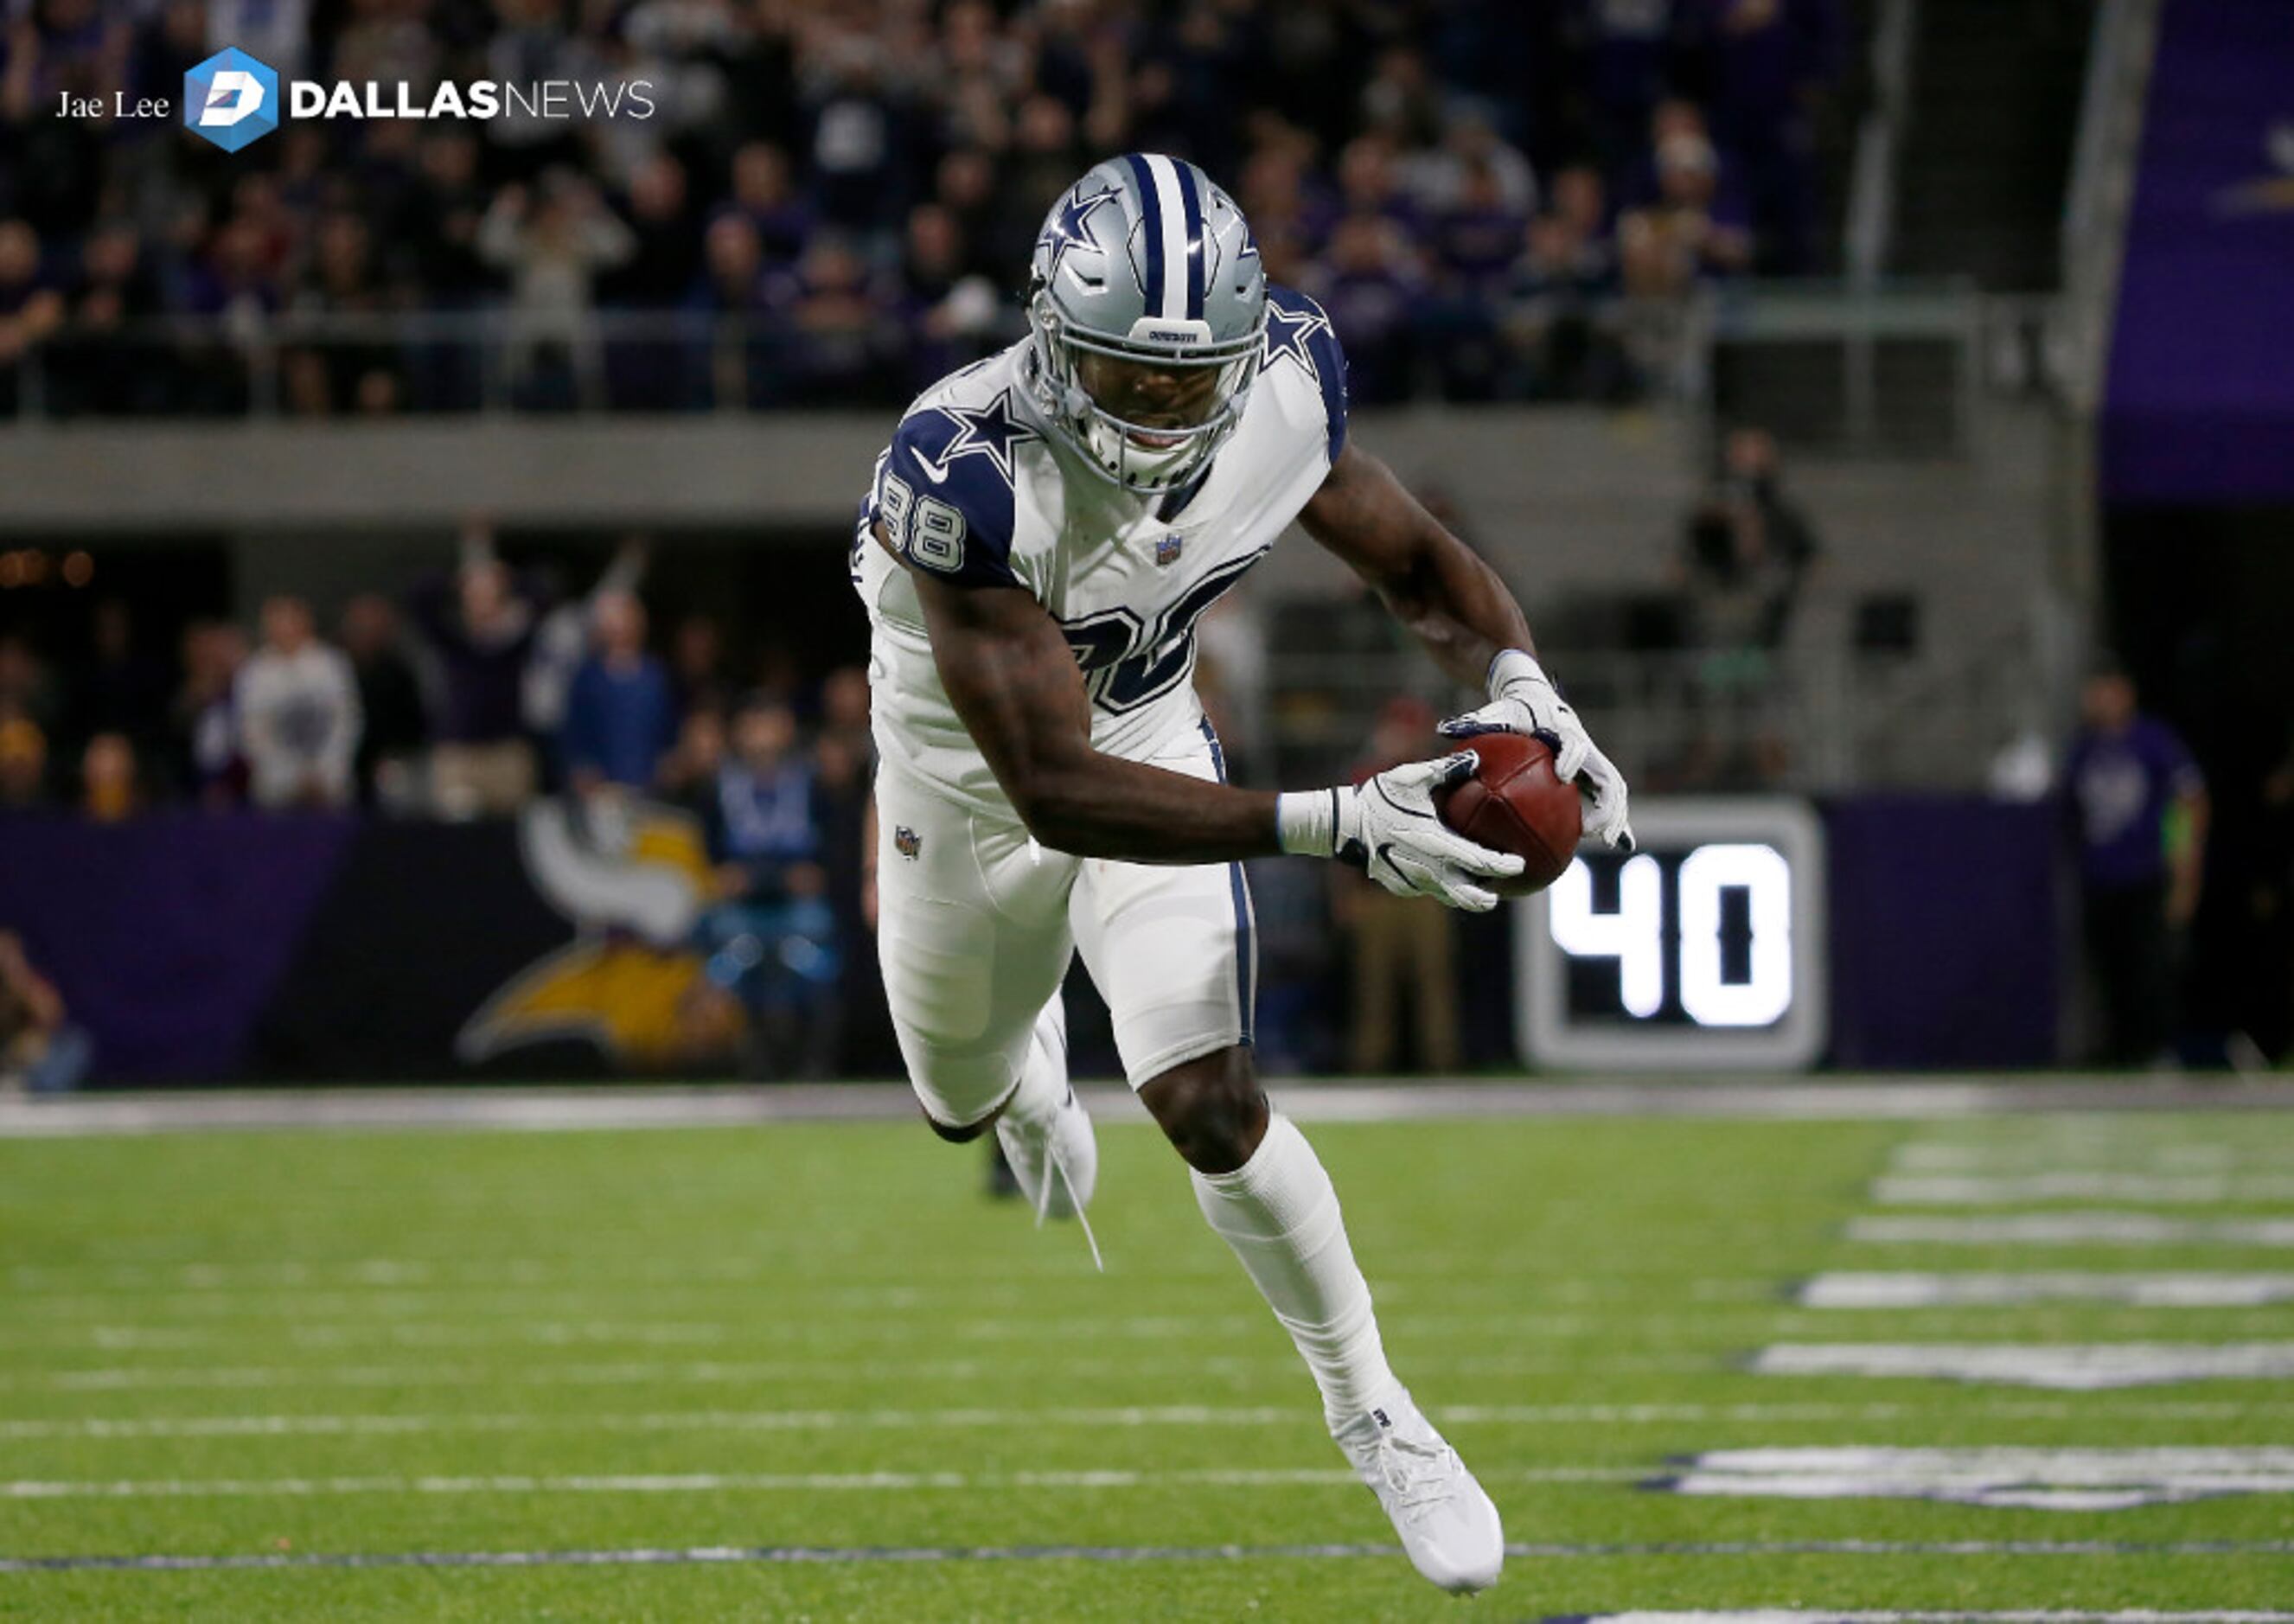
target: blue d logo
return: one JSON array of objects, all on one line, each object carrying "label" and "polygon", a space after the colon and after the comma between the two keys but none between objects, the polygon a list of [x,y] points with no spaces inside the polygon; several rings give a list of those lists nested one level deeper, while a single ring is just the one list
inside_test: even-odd
[{"label": "blue d logo", "polygon": [[224,151],[235,152],[277,128],[280,117],[280,89],[277,71],[234,47],[224,50],[188,70],[184,77],[183,120],[188,128]]}]

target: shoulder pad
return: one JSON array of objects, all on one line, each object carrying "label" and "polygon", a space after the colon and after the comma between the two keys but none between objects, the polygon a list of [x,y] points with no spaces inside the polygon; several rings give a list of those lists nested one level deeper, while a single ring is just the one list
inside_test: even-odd
[{"label": "shoulder pad", "polygon": [[1262,366],[1269,371],[1280,364],[1295,363],[1318,380],[1327,416],[1330,458],[1334,465],[1346,444],[1347,414],[1346,361],[1329,316],[1314,298],[1293,290],[1269,283],[1267,290],[1268,310]]},{"label": "shoulder pad", "polygon": [[1015,460],[1021,444],[1037,437],[1007,389],[976,406],[951,403],[915,408],[902,421],[878,469],[870,505],[897,551],[911,564],[963,585],[1023,586],[1010,563],[1015,521]]}]

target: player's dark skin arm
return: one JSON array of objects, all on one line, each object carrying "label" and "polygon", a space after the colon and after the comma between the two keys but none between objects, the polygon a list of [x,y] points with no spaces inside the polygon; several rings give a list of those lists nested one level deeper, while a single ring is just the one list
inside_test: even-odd
[{"label": "player's dark skin arm", "polygon": [[[958,588],[912,568],[940,677],[959,715],[1032,834],[1047,847],[1082,855],[1180,864],[1233,861],[1277,852],[1274,795],[1223,786],[1098,753],[1091,745],[1089,702],[1075,657],[1057,624],[1036,600],[1020,589]],[[1447,671],[1468,686],[1480,686],[1491,658],[1503,648],[1530,648],[1527,626],[1516,602],[1496,574],[1405,492],[1383,463],[1350,445],[1301,516],[1309,534],[1368,580]]]},{"label": "player's dark skin arm", "polygon": [[959,716],[1029,831],[1044,846],[1076,854],[1152,863],[1192,864],[1240,860],[1279,852],[1274,795],[1228,787],[1100,753],[1092,746],[1090,703],[1075,655],[1056,622],[1037,600],[1019,588],[959,588],[911,567],[940,678]]},{"label": "player's dark skin arm", "polygon": [[1498,574],[1413,498],[1382,461],[1349,443],[1299,518],[1306,531],[1374,588],[1398,620],[1416,634],[1437,664],[1462,686],[1479,691],[1494,656],[1509,648],[1534,654],[1525,617]]}]

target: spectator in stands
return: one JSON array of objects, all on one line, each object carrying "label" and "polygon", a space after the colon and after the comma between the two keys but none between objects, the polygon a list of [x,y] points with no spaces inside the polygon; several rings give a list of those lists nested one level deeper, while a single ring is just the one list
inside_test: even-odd
[{"label": "spectator in stands", "polygon": [[1655,150],[1655,196],[1622,215],[1617,227],[1624,290],[1638,298],[1662,303],[1680,300],[1700,282],[1737,273],[1750,268],[1753,249],[1749,223],[1740,200],[1723,189],[1720,156],[1708,137],[1692,128],[1678,128],[1662,135]]},{"label": "spectator in stands", "polygon": [[376,592],[354,596],[345,607],[339,626],[340,641],[354,672],[363,724],[354,767],[360,804],[405,809],[414,801],[413,769],[427,735],[426,709],[419,681],[403,651],[397,609],[388,597]]},{"label": "spectator in stands", "polygon": [[[77,276],[69,283],[63,321],[51,339],[53,360],[49,377],[53,407],[60,416],[94,412],[115,414],[153,411],[165,404],[169,379],[166,352],[139,332],[129,344],[129,331],[160,313],[163,293],[135,224],[115,218],[97,224],[81,253]],[[122,364],[121,344],[127,344],[128,364]]]},{"label": "spectator in stands", "polygon": [[480,151],[477,139],[464,128],[443,125],[427,133],[420,144],[417,181],[406,197],[406,222],[398,245],[411,296],[452,310],[466,307],[489,286],[492,278],[478,249],[479,230],[487,210],[487,196],[480,182]]},{"label": "spectator in stands", "polygon": [[768,304],[776,320],[784,386],[790,397],[815,405],[858,404],[880,396],[884,378],[900,375],[902,336],[896,314],[874,285],[867,264],[850,242],[832,235],[822,235],[809,246],[795,269],[768,282]]},{"label": "spectator in stands", "polygon": [[43,273],[41,244],[37,233],[22,219],[0,220],[0,414],[17,411],[21,391],[21,368],[27,357],[49,339],[64,322],[64,299]]},{"label": "spectator in stands", "polygon": [[66,1004],[53,984],[34,967],[20,939],[13,932],[0,931],[0,1093],[28,1090],[41,1095],[70,1091],[84,1079],[93,1057],[93,1042],[84,1030],[69,1023]]},{"label": "spectator in stands", "polygon": [[536,739],[556,740],[565,726],[567,698],[577,672],[592,654],[595,610],[604,598],[614,593],[636,593],[642,583],[650,561],[650,542],[640,534],[624,537],[585,599],[574,599],[562,591],[559,572],[549,565],[533,572],[531,589],[535,601],[550,605],[540,616],[522,681],[521,710],[526,731]]},{"label": "spectator in stands", "polygon": [[811,88],[805,97],[810,129],[804,159],[812,193],[826,224],[864,234],[890,222],[906,201],[900,163],[907,139],[902,108],[884,86],[880,44],[859,34],[840,32],[823,40],[817,53]]},{"label": "spectator in stands", "polygon": [[1755,426],[1733,428],[1724,443],[1722,490],[1728,500],[1758,512],[1766,549],[1790,567],[1791,590],[1768,640],[1772,645],[1785,641],[1791,614],[1810,573],[1820,564],[1822,549],[1816,529],[1803,510],[1785,494],[1778,446],[1773,433]]},{"label": "spectator in stands", "polygon": [[1775,274],[1803,274],[1811,267],[1816,208],[1814,118],[1825,92],[1840,77],[1846,61],[1846,25],[1840,0],[1680,0],[1688,48],[1698,55],[1709,85],[1715,136],[1746,167],[1751,223],[1758,233],[1763,270]]},{"label": "spectator in stands", "polygon": [[1444,398],[1457,401],[1489,399],[1498,391],[1504,368],[1497,313],[1523,235],[1525,213],[1510,204],[1494,167],[1476,159],[1457,175],[1448,200],[1436,220],[1432,248],[1436,279],[1423,316]]},{"label": "spectator in stands", "polygon": [[700,710],[714,711],[720,720],[730,708],[732,697],[728,673],[723,627],[712,615],[694,612],[679,619],[670,638],[670,674],[679,714],[688,716]]},{"label": "spectator in stands", "polygon": [[1520,391],[1550,399],[1613,399],[1628,391],[1631,380],[1623,353],[1600,319],[1600,305],[1616,291],[1617,256],[1608,223],[1607,190],[1598,169],[1582,165],[1561,169],[1554,175],[1550,208],[1527,224],[1507,290],[1506,324],[1528,374]]},{"label": "spectator in stands", "polygon": [[769,142],[752,142],[736,150],[731,162],[731,198],[723,214],[740,216],[752,229],[763,263],[776,267],[793,265],[818,228],[815,211],[793,189],[786,151]]},{"label": "spectator in stands", "polygon": [[[396,410],[402,395],[392,344],[382,331],[350,330],[329,332],[321,345],[289,350],[282,360],[286,390],[292,408],[303,415],[323,416],[348,411],[372,415]],[[298,314],[356,321],[380,319],[387,302],[374,269],[368,226],[357,215],[337,211],[320,221],[303,282],[292,302]]]},{"label": "spectator in stands", "polygon": [[48,666],[28,640],[17,632],[0,634],[0,704],[36,722],[45,735],[53,732],[62,721],[62,695]]},{"label": "spectator in stands", "polygon": [[1639,145],[1652,110],[1665,94],[1671,75],[1676,0],[1566,0],[1567,29],[1584,61],[1582,71],[1595,147],[1610,166],[1622,166]]},{"label": "spectator in stands", "polygon": [[267,600],[262,609],[263,645],[240,669],[235,683],[241,748],[248,766],[250,799],[264,808],[335,808],[350,804],[354,794],[354,765],[362,726],[356,680],[347,658],[317,637],[311,607],[299,598],[281,594]]},{"label": "spectator in stands", "polygon": [[677,744],[663,765],[661,788],[670,801],[698,815],[705,828],[715,814],[714,804],[728,746],[725,713],[711,705],[684,710]]},{"label": "spectator in stands", "polygon": [[[1361,1074],[1395,1067],[1436,1072],[1454,1070],[1459,1056],[1459,1026],[1452,919],[1448,910],[1424,909],[1346,871],[1335,874],[1334,913],[1349,937],[1353,956],[1349,1068]],[[1381,712],[1366,753],[1354,765],[1352,777],[1358,783],[1394,765],[1424,757],[1437,717],[1421,699],[1392,699]],[[1399,1046],[1403,1004],[1408,999],[1413,1047],[1405,1052]]]},{"label": "spectator in stands", "polygon": [[20,809],[39,805],[46,799],[48,739],[45,730],[22,709],[4,698],[0,698],[0,809]]},{"label": "spectator in stands", "polygon": [[246,639],[238,627],[227,622],[193,621],[182,635],[183,680],[170,706],[171,754],[175,780],[211,810],[237,804],[245,794],[248,771],[241,752],[236,699],[236,678],[247,657]]},{"label": "spectator in stands", "polygon": [[[703,258],[701,214],[691,201],[686,168],[670,153],[655,152],[644,161],[631,178],[623,204],[637,244],[630,258],[600,280],[601,300],[616,310],[672,310],[687,299],[699,276]],[[613,338],[607,349],[612,404],[624,410],[666,409],[693,404],[684,396],[687,378],[680,363],[683,348],[671,337],[648,334]]]},{"label": "spectator in stands", "polygon": [[2081,877],[2083,937],[2103,1016],[2102,1059],[2116,1065],[2146,1065],[2168,1059],[2176,1024],[2176,943],[2194,919],[2200,901],[2209,804],[2204,781],[2183,739],[2165,722],[2140,712],[2133,679],[2114,665],[2103,664],[2087,678],[2081,694],[2082,724],[2071,745],[2065,776]]},{"label": "spectator in stands", "polygon": [[912,209],[907,224],[903,276],[907,292],[907,313],[909,379],[919,390],[959,367],[989,353],[998,345],[1004,298],[995,282],[969,272],[959,228],[953,212],[934,202]]},{"label": "spectator in stands", "polygon": [[560,407],[595,398],[602,367],[590,318],[596,282],[603,273],[629,262],[638,251],[635,233],[603,203],[592,182],[568,170],[551,170],[532,189],[515,184],[499,192],[479,224],[476,246],[481,257],[512,278],[510,306],[520,341],[515,363],[522,397],[530,405]]},{"label": "spectator in stands", "polygon": [[1323,306],[1344,345],[1349,362],[1349,394],[1357,403],[1385,404],[1404,399],[1411,388],[1417,360],[1418,319],[1424,283],[1406,240],[1390,219],[1358,211],[1338,221],[1326,257],[1310,271],[1307,289]]},{"label": "spectator in stands", "polygon": [[127,737],[118,732],[99,732],[89,739],[83,753],[81,767],[81,810],[84,817],[95,822],[115,822],[126,820],[141,809],[143,798],[135,748]]},{"label": "spectator in stands", "polygon": [[76,681],[72,704],[73,732],[83,740],[99,732],[122,732],[142,750],[154,748],[165,731],[168,682],[167,671],[136,647],[133,616],[126,601],[108,597],[97,602],[91,618],[92,656]]},{"label": "spectator in stands", "polygon": [[731,725],[732,753],[720,768],[707,820],[719,900],[697,926],[712,980],[738,994],[751,1012],[758,1064],[768,1075],[822,1075],[834,1056],[840,958],[823,857],[823,834],[813,767],[799,751],[795,715],[785,704],[752,695],[736,714]]},{"label": "spectator in stands", "polygon": [[480,524],[465,535],[462,563],[451,580],[435,579],[419,585],[410,597],[410,610],[441,666],[442,703],[431,758],[432,790],[439,812],[451,818],[512,812],[533,795],[537,774],[533,755],[523,730],[522,698],[526,665],[541,616],[540,607],[493,554],[490,533]]},{"label": "spectator in stands", "polygon": [[616,591],[598,594],[590,606],[592,652],[574,673],[567,697],[560,747],[568,787],[585,797],[610,786],[641,792],[653,788],[679,736],[676,702],[670,675],[661,661],[647,649],[647,612],[633,592]]}]

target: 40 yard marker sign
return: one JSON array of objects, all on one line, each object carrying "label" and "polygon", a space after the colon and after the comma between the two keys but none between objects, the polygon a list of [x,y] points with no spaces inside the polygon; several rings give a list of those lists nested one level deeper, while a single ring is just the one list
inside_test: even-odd
[{"label": "40 yard marker sign", "polygon": [[1516,909],[1517,1041],[1531,1064],[1573,1070],[1798,1070],[1817,1062],[1826,1041],[1826,915],[1822,825],[1810,807],[1798,800],[1762,797],[1650,803],[1634,809],[1638,851],[1629,856],[1587,847],[1550,888]]}]

